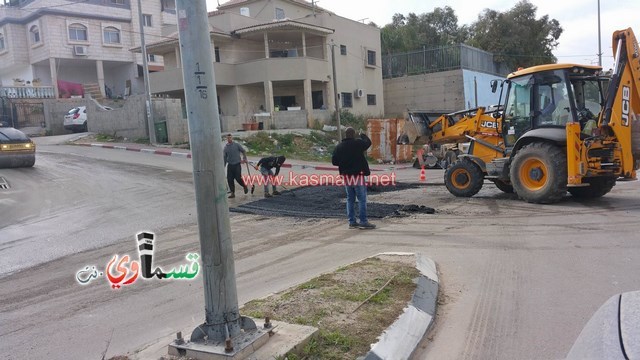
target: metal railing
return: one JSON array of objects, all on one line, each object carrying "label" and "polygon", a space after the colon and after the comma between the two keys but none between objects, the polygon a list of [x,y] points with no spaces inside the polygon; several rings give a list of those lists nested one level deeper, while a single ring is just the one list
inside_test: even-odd
[{"label": "metal railing", "polygon": [[51,98],[55,98],[55,92],[53,86],[4,86],[0,88],[0,97],[3,97],[15,99],[34,99]]},{"label": "metal railing", "polygon": [[505,76],[510,72],[504,64],[496,63],[492,54],[488,52],[462,44],[450,46],[433,48],[416,51],[382,56],[382,62],[383,78],[391,78],[460,69],[464,69]]}]

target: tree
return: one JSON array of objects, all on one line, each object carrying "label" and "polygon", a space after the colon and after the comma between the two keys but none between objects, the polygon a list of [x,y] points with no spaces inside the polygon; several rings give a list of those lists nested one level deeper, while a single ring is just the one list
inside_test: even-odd
[{"label": "tree", "polygon": [[469,30],[470,34],[469,45],[488,51],[493,53],[497,62],[505,63],[509,68],[514,70],[520,67],[525,67],[548,63],[555,63],[557,60],[551,51],[558,46],[558,40],[563,31],[557,19],[550,19],[547,14],[536,20],[537,7],[526,0],[522,0],[511,9],[503,13],[490,9],[486,9],[478,16],[478,20],[472,24]]},{"label": "tree", "polygon": [[419,15],[410,12],[407,16],[397,13],[393,15],[391,24],[385,25],[381,30],[382,52],[387,54],[399,52],[405,52],[419,49],[458,44],[465,41],[468,36],[468,29],[466,26],[458,27],[458,19],[453,9],[447,5],[443,8],[435,8],[432,12]]}]

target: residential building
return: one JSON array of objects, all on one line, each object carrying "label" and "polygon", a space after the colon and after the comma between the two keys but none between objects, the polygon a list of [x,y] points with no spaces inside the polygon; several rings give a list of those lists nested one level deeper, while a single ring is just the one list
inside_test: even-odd
[{"label": "residential building", "polygon": [[[21,86],[34,84],[51,87],[55,97],[67,97],[84,92],[83,85],[91,84],[94,88],[94,97],[100,96],[115,97],[144,93],[144,84],[142,74],[142,56],[129,50],[140,45],[140,20],[137,0],[4,0],[4,5],[0,5],[0,87],[18,87],[6,93],[19,94],[24,92]],[[169,26],[172,32],[176,25],[175,0],[142,0],[142,10],[146,42],[158,41]],[[150,71],[162,70],[162,58],[156,55],[149,63]]]},{"label": "residential building", "polygon": [[[378,28],[345,18],[302,0],[233,0],[220,5],[217,11],[209,13],[209,19],[217,93],[223,131],[235,130],[252,121],[262,122],[265,129],[276,128],[312,127],[316,120],[327,122],[335,110],[333,80],[337,82],[340,107],[358,115],[382,116],[384,112],[380,48],[380,32]],[[149,44],[147,52],[163,56],[165,69],[150,75],[151,93],[184,99],[180,46],[177,32],[172,39]],[[336,79],[333,78],[331,47],[335,48]]]}]

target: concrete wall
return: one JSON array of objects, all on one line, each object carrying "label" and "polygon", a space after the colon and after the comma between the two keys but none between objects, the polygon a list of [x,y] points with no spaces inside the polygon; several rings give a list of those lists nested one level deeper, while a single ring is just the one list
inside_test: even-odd
[{"label": "concrete wall", "polygon": [[132,140],[148,137],[147,132],[145,96],[132,96],[123,103],[123,107],[114,109],[113,111],[100,111],[94,106],[87,106],[88,131],[92,132],[124,137]]},{"label": "concrete wall", "polygon": [[292,111],[284,111],[274,112],[274,116],[273,123],[275,129],[296,129],[307,128],[307,123],[306,110],[296,110]]},{"label": "concrete wall", "polygon": [[166,122],[168,137],[168,143],[173,144],[184,143],[189,141],[188,127],[188,123],[187,119],[182,117],[182,105],[180,99],[153,99],[154,120],[156,123],[161,122]]},{"label": "concrete wall", "polygon": [[417,109],[434,111],[446,113],[464,109],[466,108],[464,83],[462,70],[454,70],[450,71],[404,77],[384,80],[384,100],[386,117],[402,117],[407,109]]}]

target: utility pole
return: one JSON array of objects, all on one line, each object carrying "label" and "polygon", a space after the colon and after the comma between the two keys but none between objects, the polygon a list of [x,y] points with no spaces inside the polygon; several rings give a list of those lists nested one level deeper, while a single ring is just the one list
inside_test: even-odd
[{"label": "utility pole", "polygon": [[336,67],[335,60],[335,45],[332,38],[330,46],[331,46],[332,64],[333,77],[332,79],[333,83],[334,97],[336,116],[337,120],[338,134],[338,140],[340,141],[342,140],[341,129],[341,119],[340,114],[339,99],[337,87]]},{"label": "utility pole", "polygon": [[149,140],[152,145],[156,143],[155,129],[155,125],[151,100],[151,93],[148,74],[148,58],[145,41],[143,17],[141,6],[141,0],[137,0],[138,8],[139,22],[141,46],[142,51],[143,65],[143,75],[145,91],[147,118],[148,127],[149,135]]},{"label": "utility pole", "polygon": [[192,151],[192,160],[204,286],[205,314],[205,322],[194,330],[191,335],[191,343],[185,344],[180,338],[170,345],[170,355],[173,348],[208,353],[234,355],[268,333],[257,329],[255,323],[250,319],[240,316],[237,297],[236,280],[225,179],[221,131],[219,119],[216,85],[213,67],[212,47],[205,0],[177,0],[177,15],[185,97],[187,109],[190,140]]},{"label": "utility pole", "polygon": [[597,5],[598,3],[598,65],[602,67],[602,59],[601,40],[601,33],[600,4],[600,0],[598,0]]}]

